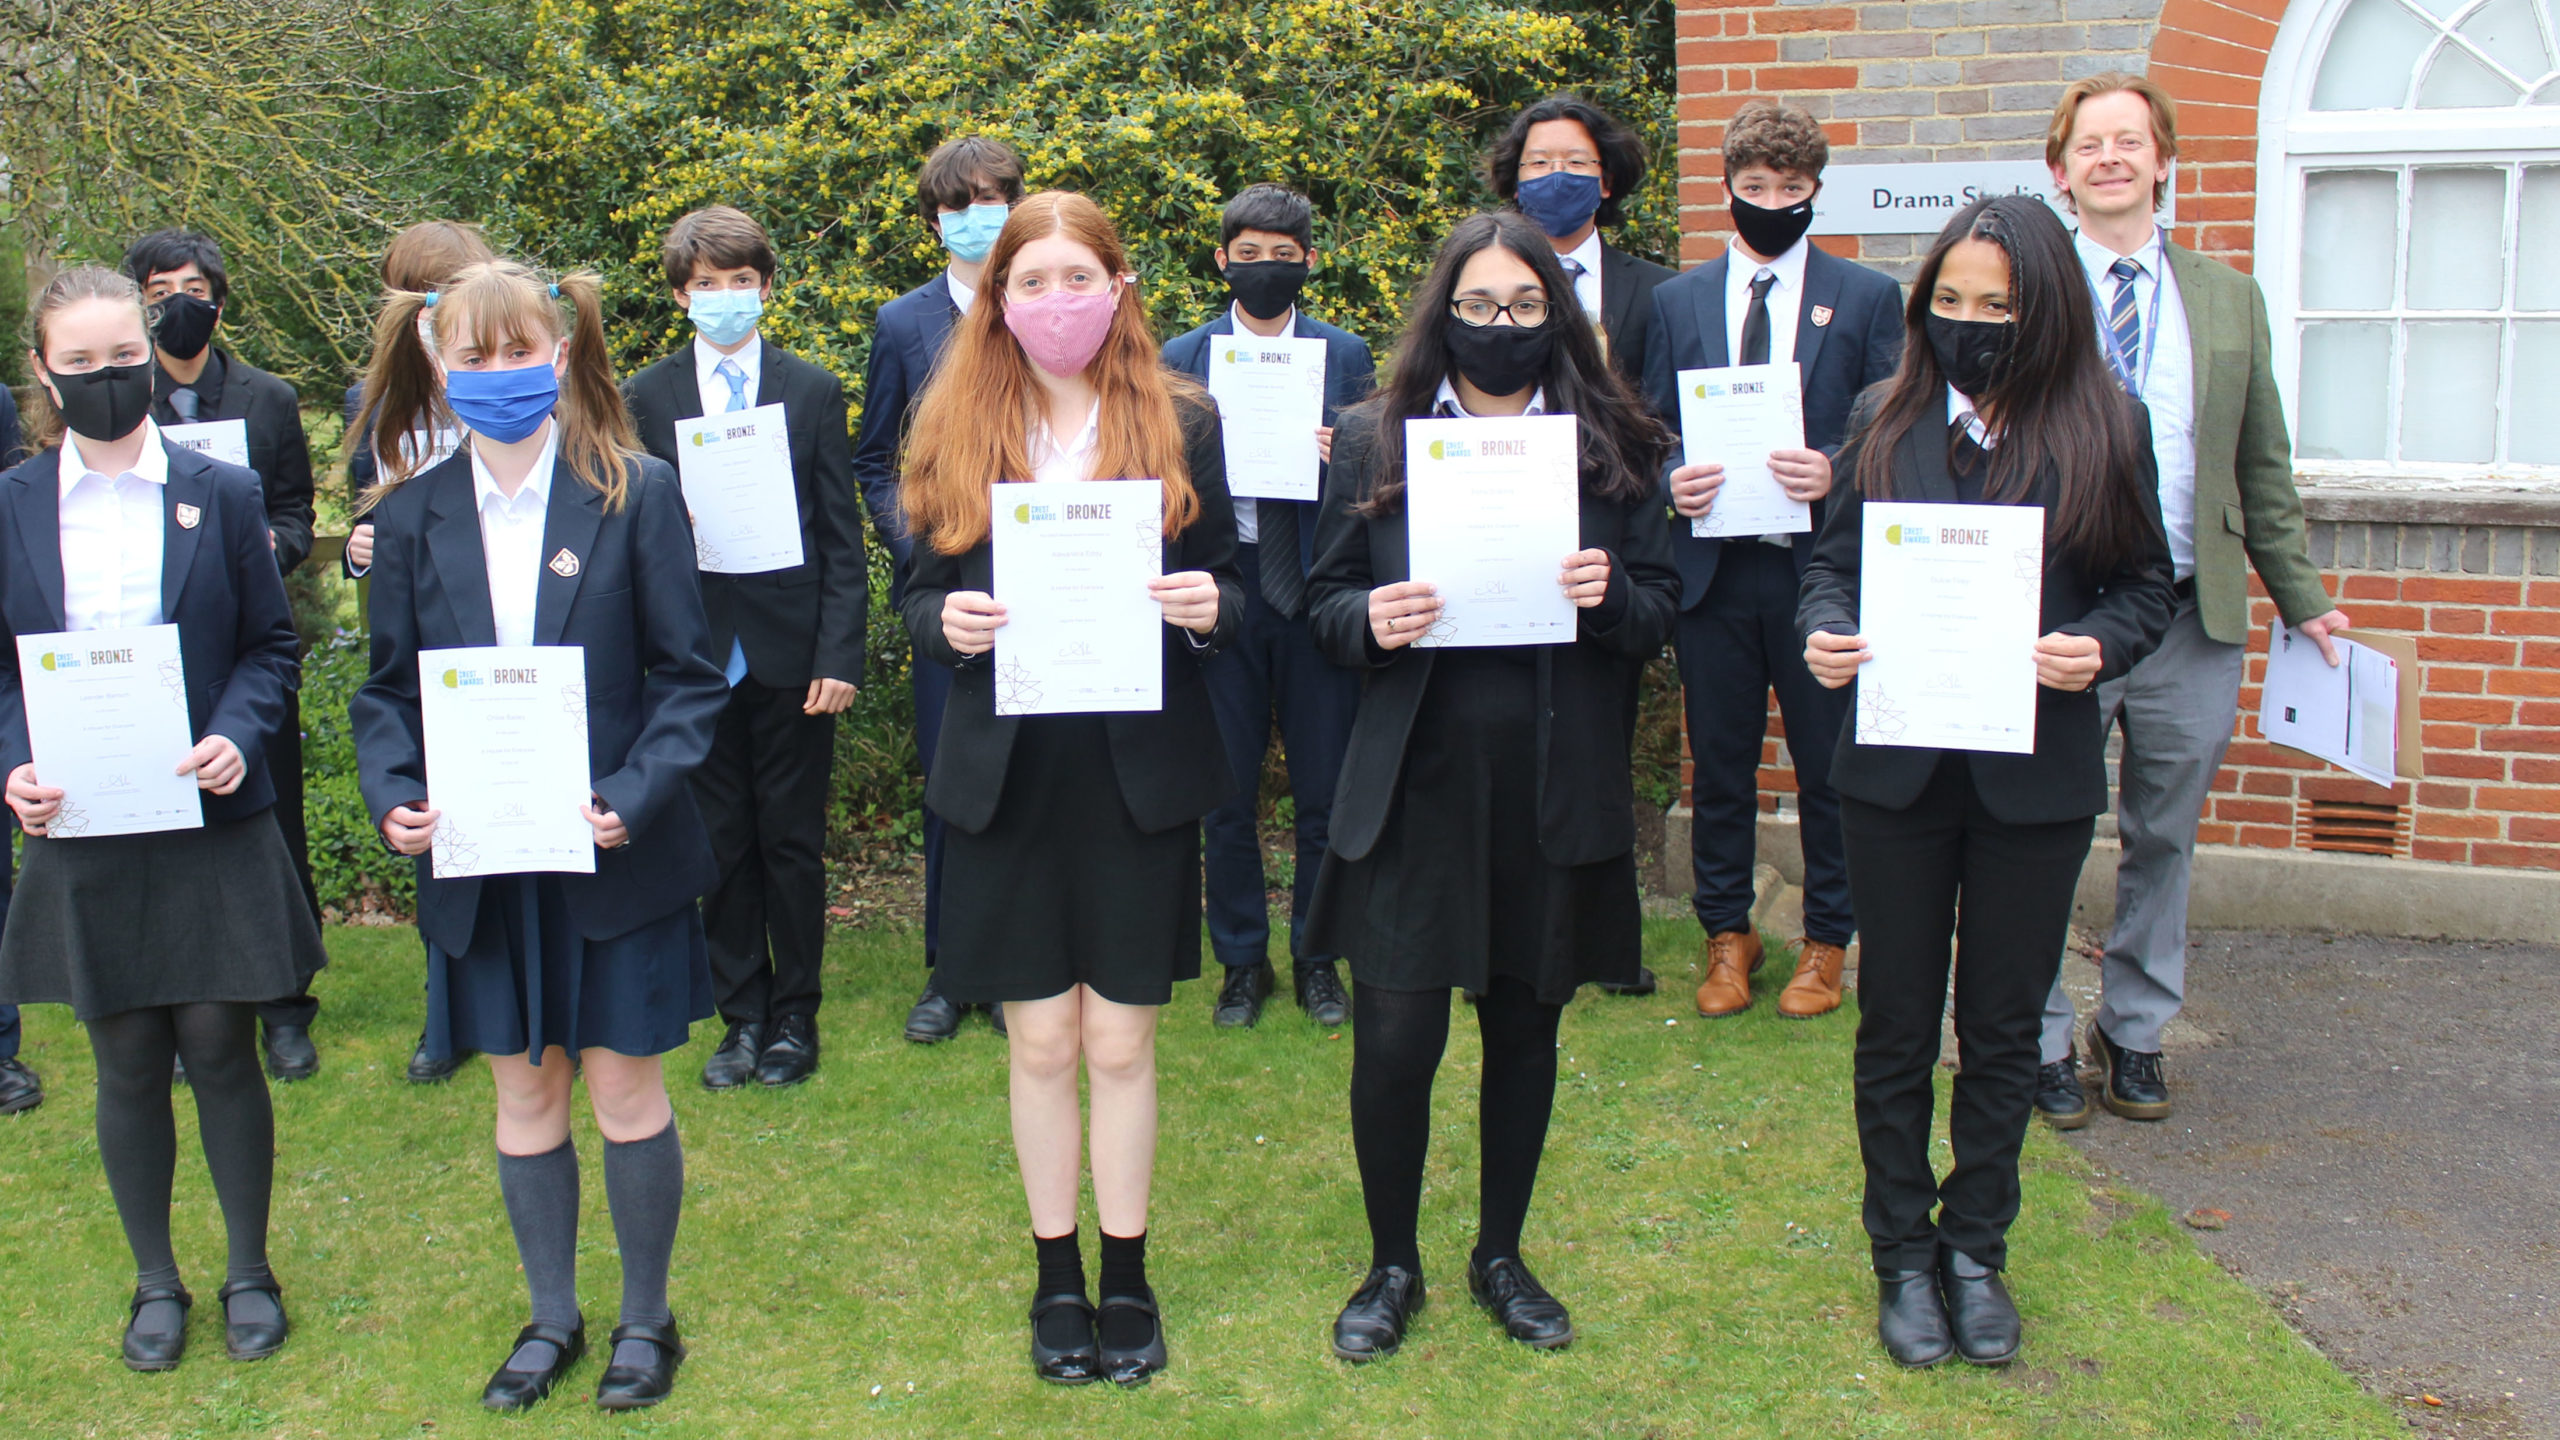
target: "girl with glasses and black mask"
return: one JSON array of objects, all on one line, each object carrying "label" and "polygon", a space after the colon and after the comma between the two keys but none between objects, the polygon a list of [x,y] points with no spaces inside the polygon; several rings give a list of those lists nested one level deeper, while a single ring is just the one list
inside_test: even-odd
[{"label": "girl with glasses and black mask", "polygon": [[[1483,1045],[1481,1234],[1469,1267],[1470,1288],[1515,1340],[1546,1349],[1571,1341],[1570,1317],[1523,1264],[1520,1241],[1552,1108],[1559,1015],[1579,984],[1634,980],[1640,934],[1629,755],[1632,670],[1661,648],[1672,624],[1677,583],[1655,483],[1669,438],[1602,358],[1597,337],[1547,239],[1525,218],[1505,211],[1458,223],[1416,294],[1388,387],[1340,422],[1323,502],[1308,607],[1317,644],[1336,662],[1367,672],[1309,924],[1309,945],[1348,956],[1354,981],[1353,1133],[1372,1236],[1372,1269],[1333,1327],[1334,1354],[1357,1363],[1393,1353],[1425,1297],[1416,1230],[1433,1079],[1447,1040],[1452,989],[1474,995]],[[1441,613],[1432,583],[1409,576],[1404,422],[1417,417],[1575,415],[1579,421],[1579,549],[1559,556],[1556,580],[1579,611],[1571,643],[1497,648],[1412,648]]]},{"label": "girl with glasses and black mask", "polygon": [[[1879,1337],[1901,1365],[1930,1366],[1954,1353],[1975,1364],[2005,1364],[2019,1349],[2020,1321],[2002,1282],[2006,1232],[2020,1206],[2017,1160],[2037,1076],[2042,1007],[2057,971],[2078,875],[2108,796],[2095,685],[2124,673],[2158,644],[2175,606],[2147,416],[2112,378],[2097,344],[2087,284],[2066,230],[2039,199],[1999,196],[1957,213],[1921,264],[1905,311],[1906,341],[1897,374],[1862,397],[1834,466],[1841,483],[1803,582],[1798,620],[1809,668],[1825,687],[1850,685],[1871,653],[1859,630],[1863,505],[1867,500],[2041,506],[2044,532],[2033,753],[2017,754],[1866,744],[1845,728],[1832,766],[1862,943],[1854,1103],[1866,1173],[1864,1216],[1880,1287]],[[1933,1084],[1953,957],[1951,939],[1964,953],[1954,981],[1954,1021],[1962,1058],[1950,1108],[1954,1169],[1940,1182],[1929,1158]]]}]

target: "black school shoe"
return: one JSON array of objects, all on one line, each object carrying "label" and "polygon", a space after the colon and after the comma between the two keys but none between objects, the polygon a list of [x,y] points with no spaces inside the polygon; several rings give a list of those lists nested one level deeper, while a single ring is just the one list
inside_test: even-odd
[{"label": "black school shoe", "polygon": [[478,1052],[458,1049],[451,1057],[441,1060],[433,1059],[429,1052],[426,1037],[423,1030],[406,1068],[405,1077],[409,1083],[422,1085],[440,1083],[456,1074],[465,1061]]},{"label": "black school shoe", "polygon": [[1316,962],[1300,962],[1294,968],[1294,986],[1296,1002],[1305,1014],[1318,1025],[1332,1027],[1346,1023],[1350,1014],[1350,1002],[1339,977],[1335,962],[1328,960]]},{"label": "black school shoe", "polygon": [[753,1077],[765,1087],[783,1087],[802,1083],[817,1071],[819,1059],[819,1038],[813,1015],[785,1015],[774,1023],[772,1036],[766,1043]]},{"label": "black school shoe", "polygon": [[[1102,1362],[1095,1331],[1096,1308],[1080,1293],[1059,1293],[1035,1297],[1028,1315],[1032,1326],[1031,1355],[1037,1377],[1049,1383],[1064,1385],[1084,1385],[1102,1377]],[[1076,1338],[1066,1347],[1051,1347],[1042,1342],[1039,1325],[1045,1316],[1057,1310],[1077,1311]]]},{"label": "black school shoe", "polygon": [[1519,1257],[1508,1256],[1481,1263],[1471,1259],[1468,1272],[1469,1289],[1476,1302],[1496,1318],[1510,1338],[1534,1349],[1559,1349],[1571,1343],[1574,1334],[1567,1309],[1534,1276]]},{"label": "black school shoe", "polygon": [[315,1076],[320,1066],[320,1060],[307,1026],[269,1023],[264,1026],[264,1061],[268,1075],[278,1082],[294,1082]]},{"label": "black school shoe", "polygon": [[753,1079],[764,1048],[765,1027],[761,1022],[742,1022],[729,1023],[720,1044],[702,1066],[701,1083],[705,1089],[716,1091],[738,1088]]},{"label": "black school shoe", "polygon": [[1130,1387],[1144,1385],[1167,1366],[1168,1358],[1160,1312],[1151,1296],[1104,1296],[1096,1308],[1098,1333],[1102,1314],[1116,1309],[1134,1311],[1145,1316],[1150,1326],[1149,1339],[1140,1346],[1128,1348],[1099,1344],[1099,1350],[1103,1376],[1115,1385]]},{"label": "black school shoe", "polygon": [[2107,1108],[2127,1120],[2155,1121],[2167,1118],[2173,1110],[2161,1066],[2162,1056],[2157,1052],[2142,1052],[2120,1048],[2094,1022],[2089,1029],[2091,1054],[2104,1070],[2101,1097]]},{"label": "black school shoe", "polygon": [[1937,1275],[1933,1269],[1877,1270],[1879,1292],[1877,1329],[1880,1342],[1895,1363],[1907,1369],[1929,1368],[1945,1361],[1954,1351],[1953,1331]]},{"label": "black school shoe", "polygon": [[[185,1318],[192,1305],[192,1296],[182,1285],[170,1284],[138,1288],[130,1302],[128,1323],[122,1341],[122,1358],[127,1367],[138,1372],[162,1372],[175,1369],[183,1356],[186,1343]],[[174,1301],[181,1309],[181,1322],[176,1331],[164,1334],[138,1334],[134,1327],[144,1306],[159,1301]]]},{"label": "black school shoe", "polygon": [[906,1019],[903,1031],[904,1038],[912,1043],[931,1044],[954,1038],[961,1018],[961,1008],[938,993],[929,974],[927,983]]},{"label": "black school shoe", "polygon": [[2023,1323],[1997,1271],[1952,1248],[1941,1248],[1937,1276],[1957,1355],[1969,1363],[1982,1366],[2005,1366],[2019,1353]]},{"label": "black school shoe", "polygon": [[[224,1284],[217,1296],[226,1305],[226,1351],[231,1360],[244,1362],[263,1360],[277,1353],[290,1335],[290,1321],[284,1309],[280,1285],[270,1277],[262,1281]],[[274,1298],[277,1314],[275,1321],[237,1322],[229,1318],[228,1301],[236,1295],[249,1292],[263,1292]]]},{"label": "black school shoe", "polygon": [[542,1401],[585,1353],[585,1333],[582,1319],[576,1326],[567,1328],[542,1322],[526,1324],[509,1348],[508,1359],[527,1343],[542,1340],[555,1348],[555,1359],[541,1371],[520,1371],[502,1367],[494,1373],[486,1385],[480,1401],[484,1408],[504,1413],[519,1413]]},{"label": "black school shoe", "polygon": [[663,1401],[671,1392],[677,1371],[686,1355],[672,1317],[667,1323],[627,1322],[617,1326],[611,1337],[612,1351],[617,1351],[625,1340],[642,1340],[654,1347],[653,1361],[635,1367],[610,1362],[599,1381],[594,1401],[601,1410],[618,1411],[651,1407]]},{"label": "black school shoe", "polygon": [[0,1115],[17,1113],[34,1108],[42,1103],[44,1094],[40,1078],[15,1056],[0,1058]]},{"label": "black school shoe", "polygon": [[1630,983],[1598,982],[1595,987],[1604,993],[1622,997],[1643,997],[1655,994],[1658,987],[1657,977],[1648,967],[1639,965],[1636,980]]},{"label": "black school shoe", "polygon": [[2033,1099],[2035,1114],[2053,1129],[2065,1131],[2081,1128],[2089,1123],[2093,1114],[2086,1091],[2079,1079],[2076,1060],[2067,1058],[2042,1065],[2038,1070]]},{"label": "black school shoe", "polygon": [[1266,959],[1255,964],[1225,967],[1226,975],[1213,1009],[1213,1022],[1219,1028],[1246,1028],[1257,1024],[1274,982],[1274,971]]},{"label": "black school shoe", "polygon": [[1357,1364],[1385,1358],[1397,1352],[1413,1319],[1425,1305],[1427,1294],[1422,1275],[1399,1266],[1374,1267],[1337,1316],[1332,1332],[1332,1352],[1338,1359]]}]

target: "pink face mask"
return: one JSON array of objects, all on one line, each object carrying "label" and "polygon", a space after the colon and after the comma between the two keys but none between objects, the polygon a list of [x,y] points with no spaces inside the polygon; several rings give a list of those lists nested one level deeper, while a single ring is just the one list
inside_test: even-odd
[{"label": "pink face mask", "polygon": [[1004,321],[1027,355],[1037,365],[1055,376],[1070,377],[1084,370],[1101,348],[1111,325],[1118,294],[1117,287],[1097,294],[1077,294],[1059,291],[1030,300],[1006,300]]}]

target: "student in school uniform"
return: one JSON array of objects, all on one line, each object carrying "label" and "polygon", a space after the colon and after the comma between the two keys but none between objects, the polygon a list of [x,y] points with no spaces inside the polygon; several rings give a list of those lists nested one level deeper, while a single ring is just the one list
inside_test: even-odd
[{"label": "student in school uniform", "polygon": [[[1011,210],[1025,197],[1023,161],[1009,146],[982,136],[961,136],[945,142],[928,157],[917,178],[917,211],[950,256],[945,268],[923,284],[883,305],[877,314],[852,462],[877,538],[894,559],[891,604],[900,604],[915,555],[898,508],[900,467],[916,404],[948,349],[954,333],[980,299],[988,255]],[[939,946],[946,824],[929,802],[922,810],[926,881],[924,928],[926,984],[904,1022],[903,1037],[914,1043],[936,1043],[956,1035],[964,1010],[938,991],[933,972]],[[920,764],[930,777],[953,680],[952,670],[921,647],[912,652],[909,672]],[[983,1007],[995,1032],[1006,1032],[1002,1006]]]},{"label": "student in school uniform", "polygon": [[[956,671],[926,801],[947,820],[945,906],[935,985],[954,1004],[1004,1004],[1009,1015],[1012,1128],[1036,1246],[1031,1350],[1036,1374],[1055,1383],[1143,1384],[1167,1364],[1164,1330],[1144,1264],[1157,1129],[1154,1048],[1158,1011],[1200,967],[1200,819],[1232,796],[1235,780],[1202,676],[1203,662],[1234,639],[1244,605],[1217,413],[1206,394],[1161,365],[1119,236],[1091,199],[1051,190],[1017,205],[986,259],[986,286],[918,407],[902,484],[906,529],[915,542],[903,613],[915,648]],[[1148,586],[1162,613],[1162,708],[1141,713],[998,715],[995,678],[1009,605],[1038,605],[1038,596],[994,595],[991,487],[1021,480],[1128,480],[1148,516],[1161,512],[1163,573]],[[1099,1304],[1088,1298],[1076,1223],[1081,1169],[1078,1060],[1092,1089],[1092,1173],[1102,1238]]]},{"label": "student in school uniform", "polygon": [[[1371,1235],[1371,1269],[1332,1327],[1333,1354],[1360,1363],[1395,1353],[1425,1297],[1417,1230],[1434,1079],[1446,1045],[1453,989],[1473,997],[1484,1053],[1479,1236],[1468,1266],[1469,1291],[1511,1338],[1538,1349],[1571,1343],[1570,1314],[1525,1265],[1521,1240],[1552,1111],[1561,1010],[1582,983],[1634,981],[1641,944],[1629,754],[1634,673],[1668,637],[1677,583],[1660,514],[1658,476],[1668,437],[1607,363],[1558,257],[1523,216],[1501,211],[1459,221],[1415,295],[1388,386],[1345,419],[1335,442],[1310,586],[1314,632],[1328,656],[1367,673],[1312,911],[1309,942],[1346,955],[1354,978],[1351,1126]],[[1442,613],[1431,578],[1411,575],[1405,497],[1407,419],[1571,414],[1579,421],[1579,549],[1557,556],[1556,580],[1578,611],[1570,644],[1412,649]]]},{"label": "student in school uniform", "polygon": [[780,405],[783,410],[799,529],[799,564],[758,573],[700,572],[712,644],[730,687],[710,755],[693,779],[721,875],[702,904],[718,1004],[728,1029],[700,1075],[708,1089],[798,1084],[818,1067],[825,900],[824,835],[837,717],[852,702],[863,673],[869,595],[860,496],[853,478],[842,382],[823,368],[762,339],[758,325],[774,284],[776,257],[762,225],[734,207],[716,206],[688,213],[670,228],[661,250],[665,277],[697,331],[693,341],[630,378],[624,393],[644,448],[671,466],[678,465],[678,421]]},{"label": "student in school uniform", "polygon": [[[32,302],[36,454],[0,481],[0,620],[0,755],[10,805],[26,834],[20,878],[0,948],[0,1002],[69,1004],[87,1029],[97,1068],[97,1144],[138,1274],[121,1353],[133,1370],[166,1371],[181,1362],[191,1301],[173,1252],[169,1214],[176,1148],[169,1074],[180,1055],[190,1070],[203,1150],[222,1213],[229,1254],[222,1299],[227,1353],[236,1361],[269,1357],[286,1342],[290,1326],[265,1248],[276,1150],[271,1098],[257,1058],[255,1002],[299,990],[327,961],[276,816],[268,759],[298,672],[297,637],[270,543],[257,475],[168,442],[150,419],[154,362],[141,292],[124,274],[77,267],[57,274]],[[162,625],[176,627],[192,747],[165,762],[194,779],[203,812],[199,827],[90,835],[80,805],[47,781],[31,747],[17,637]]]},{"label": "student in school uniform", "polygon": [[[595,1397],[602,1409],[644,1408],[666,1398],[685,1352],[666,1292],[684,1185],[684,1160],[661,1063],[715,1007],[697,899],[716,872],[689,778],[708,751],[727,690],[711,653],[682,495],[668,467],[639,450],[611,370],[597,276],[579,272],[549,284],[520,263],[471,266],[436,293],[390,292],[377,322],[366,388],[380,399],[372,435],[385,465],[371,585],[372,673],[350,705],[365,803],[388,845],[418,859],[418,921],[429,959],[429,1048],[438,1058],[466,1048],[488,1055],[497,1098],[496,1168],[531,1299],[531,1317],[481,1395],[486,1408],[520,1411],[545,1397],[586,1349],[576,1289],[580,1166],[569,1134],[574,1056],[578,1056],[604,1146],[604,1176],[622,1268],[622,1311]],[[418,656],[423,649],[564,644],[584,650],[595,871],[437,878],[430,857],[439,814],[424,763]],[[440,394],[470,438],[462,452],[412,476],[399,448]]]},{"label": "student in school uniform", "polygon": [[[0,1114],[9,1114],[33,1108],[43,1101],[41,1077],[20,1059],[22,1031],[18,1006],[0,1004]],[[0,386],[0,471],[6,471],[26,459],[18,407],[8,387]],[[5,885],[0,883],[0,917],[5,917]]]},{"label": "student in school uniform", "polygon": [[1608,244],[1600,232],[1623,221],[1626,201],[1640,186],[1647,167],[1643,140],[1602,108],[1576,95],[1557,95],[1538,101],[1518,114],[1487,157],[1487,177],[1494,194],[1530,218],[1553,245],[1591,322],[1599,329],[1606,359],[1631,384],[1640,383],[1646,369],[1653,290],[1677,272]]},{"label": "student in school uniform", "polygon": [[[1324,657],[1315,644],[1306,616],[1306,575],[1314,556],[1316,502],[1237,497],[1238,557],[1247,606],[1236,640],[1205,667],[1211,694],[1239,788],[1205,823],[1208,918],[1213,952],[1227,973],[1212,1014],[1220,1027],[1254,1025],[1274,984],[1268,955],[1269,911],[1260,844],[1258,805],[1263,760],[1276,725],[1289,769],[1298,850],[1291,909],[1293,992],[1300,1009],[1322,1026],[1340,1025],[1350,1013],[1334,956],[1305,948],[1307,911],[1326,844],[1328,820],[1360,688],[1359,676]],[[1299,309],[1299,293],[1317,260],[1312,202],[1278,184],[1256,184],[1241,191],[1224,209],[1216,260],[1233,296],[1227,312],[1165,343],[1164,362],[1206,384],[1215,341],[1231,335],[1321,338],[1327,347],[1319,446],[1328,453],[1337,416],[1368,395],[1375,365],[1366,342]]]},{"label": "student in school uniform", "polygon": [[[1859,632],[1865,502],[2041,506],[2044,534],[2032,754],[1859,743],[1855,727],[1843,729],[1832,767],[1862,940],[1854,1097],[1866,1182],[1863,1214],[1879,1286],[1879,1340],[1897,1364],[1921,1368],[1955,1355],[1977,1365],[2005,1365],[2020,1349],[2020,1319],[2005,1287],[2006,1233],[2020,1206],[2018,1157],[2036,1086],[2040,1021],[2106,785],[2096,685],[2122,675],[2158,645],[2174,605],[2146,416],[2115,382],[2098,352],[2091,304],[2068,233],[2039,198],[2010,196],[1972,202],[1950,221],[1920,265],[1907,309],[1904,360],[1892,379],[1862,399],[1835,467],[1840,480],[1803,585],[1799,623],[1806,664],[1824,686],[1849,687],[1873,652]],[[1932,1088],[1952,970],[1954,1027],[1963,1058],[1951,1104],[1954,1168],[1940,1180],[1931,1161]]]},{"label": "student in school uniform", "polygon": [[[141,287],[152,314],[156,360],[153,419],[161,427],[238,420],[244,425],[250,467],[261,479],[272,551],[281,574],[291,575],[312,548],[314,481],[298,395],[288,383],[227,353],[212,341],[229,300],[227,271],[219,244],[195,231],[163,230],[142,236],[127,249],[121,269]],[[292,854],[315,925],[319,911],[309,863],[305,819],[298,690],[287,690],[285,718],[266,755],[276,796],[275,815]],[[307,991],[270,998],[259,1006],[269,1075],[291,1082],[316,1074],[320,1060],[309,1031],[320,1005]]]},{"label": "student in school uniform", "polygon": [[1795,624],[1799,586],[1835,482],[1829,456],[1840,448],[1855,397],[1894,373],[1903,345],[1902,296],[1892,278],[1821,250],[1806,237],[1829,151],[1819,123],[1801,109],[1755,100],[1727,123],[1722,159],[1735,235],[1725,254],[1657,288],[1643,384],[1656,413],[1678,429],[1681,371],[1792,362],[1802,381],[1804,445],[1765,457],[1782,489],[1811,507],[1811,529],[1803,532],[1699,538],[1693,522],[1710,515],[1725,477],[1721,461],[1690,465],[1675,453],[1666,476],[1673,550],[1683,579],[1675,639],[1692,760],[1692,906],[1709,944],[1695,1008],[1709,1019],[1740,1014],[1753,1004],[1752,977],[1763,963],[1762,943],[1751,921],[1759,812],[1759,775],[1770,692],[1778,697],[1796,778],[1805,903],[1796,969],[1776,1003],[1781,1017],[1806,1020],[1840,1007],[1846,949],[1857,929],[1828,766],[1847,708],[1846,694],[1817,685],[1803,663]]}]

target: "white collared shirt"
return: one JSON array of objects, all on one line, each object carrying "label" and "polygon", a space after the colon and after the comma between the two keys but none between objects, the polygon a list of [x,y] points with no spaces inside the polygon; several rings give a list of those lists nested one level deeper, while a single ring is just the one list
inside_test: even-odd
[{"label": "white collared shirt", "polygon": [[[1435,401],[1434,415],[1443,418],[1505,418],[1501,417],[1474,417],[1461,402],[1452,380],[1445,376],[1440,383]],[[1526,416],[1537,416],[1547,414],[1542,386],[1532,394],[1528,408],[1522,413]]]},{"label": "white collared shirt", "polygon": [[64,624],[71,631],[156,625],[163,622],[162,598],[168,454],[157,425],[145,418],[142,451],[133,467],[112,477],[90,467],[72,434],[63,433],[59,461],[59,538],[63,575]]},{"label": "white collared shirt", "polygon": [[[1239,544],[1258,544],[1258,509],[1254,497],[1236,496],[1233,502]],[[1231,302],[1230,321],[1233,333],[1243,335],[1256,333],[1248,327],[1247,318],[1239,306]],[[1296,313],[1293,305],[1282,317],[1281,337],[1294,335]]]},{"label": "white collared shirt", "polygon": [[[2136,315],[2146,331],[2138,370],[2142,400],[2148,410],[2159,480],[2159,497],[2177,579],[2191,578],[2195,569],[2196,382],[2188,320],[2174,274],[2168,267],[2163,238],[2155,226],[2150,238],[2129,257],[2142,269],[2133,282]],[[2093,289],[2094,322],[2104,332],[2118,281],[2107,272],[2120,256],[2082,232],[2075,232],[2075,246]],[[2103,351],[2109,343],[2103,332],[2098,339]]]},{"label": "white collared shirt", "polygon": [[514,497],[505,496],[475,445],[471,450],[475,502],[480,524],[496,644],[508,647],[534,644],[536,599],[544,561],[543,550],[549,491],[555,479],[559,427],[556,421],[548,423],[543,448]]},{"label": "white collared shirt", "polygon": [[1765,263],[1753,259],[1738,245],[1728,245],[1725,303],[1728,354],[1733,364],[1741,364],[1743,330],[1749,309],[1751,285],[1759,274],[1768,273],[1776,279],[1768,292],[1770,363],[1792,363],[1802,307],[1810,241],[1801,238],[1784,253]]},{"label": "white collared shirt", "polygon": [[1603,244],[1600,231],[1595,227],[1583,243],[1562,257],[1573,261],[1581,267],[1580,273],[1572,276],[1577,298],[1594,325],[1602,323],[1604,301],[1601,275]]},{"label": "white collared shirt", "polygon": [[1971,398],[1949,385],[1947,389],[1948,401],[1947,413],[1950,425],[1961,424],[1977,445],[1987,451],[1996,447],[1999,438],[1997,433],[1990,430],[1979,414]]},{"label": "white collared shirt", "polygon": [[1081,481],[1093,478],[1092,469],[1098,447],[1099,403],[1098,399],[1077,433],[1062,445],[1051,429],[1044,411],[1035,415],[1029,434],[1029,448],[1035,481]]},{"label": "white collared shirt", "polygon": [[757,404],[760,380],[762,341],[760,335],[753,335],[732,355],[724,356],[698,335],[693,342],[696,374],[704,415],[727,413],[730,407],[731,388],[727,379],[717,373],[717,367],[725,361],[738,367],[745,374],[744,395],[747,409]]},{"label": "white collared shirt", "polygon": [[946,281],[955,309],[964,316],[971,311],[978,293],[976,288],[961,280],[955,271],[946,269]]}]

